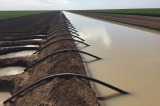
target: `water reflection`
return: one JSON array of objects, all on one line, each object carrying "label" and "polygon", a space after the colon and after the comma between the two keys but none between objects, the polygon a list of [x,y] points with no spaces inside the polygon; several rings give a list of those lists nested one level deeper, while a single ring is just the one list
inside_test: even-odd
[{"label": "water reflection", "polygon": [[36,36],[47,36],[45,35],[33,35]]},{"label": "water reflection", "polygon": [[29,50],[25,51],[17,52],[9,53],[4,55],[0,55],[0,59],[8,58],[21,57],[32,55],[35,51],[36,53],[36,50]]},{"label": "water reflection", "polygon": [[24,46],[19,46],[22,47],[39,47],[39,45],[26,45]]},{"label": "water reflection", "polygon": [[31,40],[40,41],[44,39],[42,39],[33,39]]},{"label": "water reflection", "polygon": [[8,92],[0,92],[0,106],[4,106],[3,103],[3,101],[10,97],[12,95]]},{"label": "water reflection", "polygon": [[[79,35],[86,35],[82,37],[84,38],[82,39],[89,39],[87,40],[91,39],[95,39],[97,42],[95,43],[101,43],[108,47],[110,46],[111,42],[110,36],[109,38],[106,28],[105,30],[105,27],[101,27],[100,25],[100,27],[94,26],[89,26],[91,27],[85,26],[84,25],[84,29],[80,31],[79,30]],[[95,32],[94,33],[92,32],[91,31],[91,30]]]},{"label": "water reflection", "polygon": [[11,48],[24,47],[39,47],[39,45],[25,45],[23,46],[16,46],[4,47],[0,47],[1,48]]},{"label": "water reflection", "polygon": [[[115,96],[108,99],[103,99],[103,100],[107,106],[160,106],[160,100],[159,102],[160,95],[159,91],[160,87],[159,81],[160,81],[160,42],[160,38],[159,34],[153,33],[149,31],[139,30],[125,26],[117,25],[112,23],[101,21],[70,13],[65,12],[65,14],[78,31],[82,38],[84,38],[86,43],[92,45],[82,50],[86,52],[92,53],[104,59],[103,60],[87,63],[93,77],[106,82],[122,89],[131,93],[133,95],[123,96]],[[100,85],[96,85],[100,92],[102,97],[106,97],[113,94],[118,93],[114,91],[106,88]],[[90,57],[83,55],[86,60],[91,60]]]},{"label": "water reflection", "polygon": [[115,98],[121,96],[123,96],[123,94],[117,93],[109,95],[98,97],[96,98],[99,100],[107,100]]},{"label": "water reflection", "polygon": [[7,67],[5,68],[0,68],[0,76],[7,76],[19,74],[24,72],[25,67]]}]

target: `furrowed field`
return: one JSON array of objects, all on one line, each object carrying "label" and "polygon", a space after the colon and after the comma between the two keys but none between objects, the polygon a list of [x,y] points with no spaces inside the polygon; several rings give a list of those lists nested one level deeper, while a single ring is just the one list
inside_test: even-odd
[{"label": "furrowed field", "polygon": [[0,11],[0,20],[4,20],[14,18],[26,16],[38,14],[48,12],[50,11]]},{"label": "furrowed field", "polygon": [[117,14],[121,14],[136,15],[140,15],[155,16],[160,16],[160,8],[155,8],[151,9],[117,9],[103,10],[80,10],[83,12],[87,12],[102,13]]}]

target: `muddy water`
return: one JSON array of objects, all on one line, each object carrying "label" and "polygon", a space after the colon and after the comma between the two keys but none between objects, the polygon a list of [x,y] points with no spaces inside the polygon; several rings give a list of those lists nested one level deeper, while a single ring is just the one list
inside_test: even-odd
[{"label": "muddy water", "polygon": [[28,50],[26,51],[17,52],[9,53],[4,55],[0,55],[0,57],[1,59],[8,58],[21,57],[32,55],[35,51],[36,53],[36,50]]},{"label": "muddy water", "polygon": [[[19,74],[24,72],[25,67],[8,67],[4,68],[0,68],[0,77],[3,76],[7,76]],[[10,97],[12,95],[10,93],[5,91],[4,93],[4,91],[0,91],[0,106],[4,106],[3,103],[3,101]]]},{"label": "muddy water", "polygon": [[23,47],[39,47],[39,45],[26,45],[24,46],[20,46]]},{"label": "muddy water", "polygon": [[10,97],[12,95],[8,92],[0,92],[0,106],[4,106],[3,103],[3,101]]},{"label": "muddy water", "polygon": [[0,76],[6,76],[19,74],[23,72],[24,72],[25,67],[8,67],[4,68],[0,68]]},{"label": "muddy water", "polygon": [[[19,74],[24,72],[25,67],[20,67],[16,66],[18,67],[12,67],[0,68],[0,77],[3,76],[7,76]],[[36,51],[34,50],[28,50],[26,51],[16,52],[5,54],[7,55],[0,55],[0,58],[4,58],[2,59],[7,58],[21,57],[31,55]],[[3,101],[10,97],[12,95],[8,92],[0,91],[0,106],[4,106],[3,103]],[[24,46],[19,46],[22,47],[39,47],[39,45],[26,45]],[[43,40],[41,39],[33,39],[36,40]],[[18,47],[17,45],[16,47]]]},{"label": "muddy water", "polygon": [[[159,93],[160,87],[160,83],[159,85],[160,79],[160,33],[151,32],[143,29],[143,30],[115,24],[108,22],[101,21],[70,13],[64,12],[67,17],[78,30],[81,37],[85,39],[87,43],[91,45],[90,47],[84,48],[80,45],[79,45],[82,50],[87,52],[92,53],[103,58],[102,60],[93,62],[88,62],[88,66],[90,70],[93,77],[101,80],[120,88],[127,91],[131,93],[130,95],[117,95],[118,93],[114,91],[99,85],[96,85],[103,98],[103,102],[108,106],[160,106],[160,91]],[[94,59],[84,55],[85,59],[88,61]]]},{"label": "muddy water", "polygon": [[[44,40],[39,38],[37,39],[33,39],[31,40],[35,40],[39,41]],[[38,36],[47,36],[45,35],[35,35]]]},{"label": "muddy water", "polygon": [[4,47],[0,47],[1,48],[10,48],[23,47],[39,47],[39,45],[25,45],[23,46],[16,46]]},{"label": "muddy water", "polygon": [[[24,72],[25,67],[8,67],[4,68],[0,68],[0,77],[3,76],[7,76],[19,74]],[[5,91],[0,91],[0,106],[4,106],[3,103],[3,101],[10,97],[11,96],[10,92],[5,92],[7,91],[3,92]]]},{"label": "muddy water", "polygon": [[31,39],[33,40],[40,41],[44,39],[42,39]]}]

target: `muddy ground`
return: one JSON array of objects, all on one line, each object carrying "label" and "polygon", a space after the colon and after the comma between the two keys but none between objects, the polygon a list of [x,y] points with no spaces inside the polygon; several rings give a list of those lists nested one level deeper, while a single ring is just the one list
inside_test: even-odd
[{"label": "muddy ground", "polygon": [[[72,39],[66,21],[66,17],[61,12],[57,11],[58,12],[53,12],[31,16],[23,17],[10,20],[2,21],[0,23],[0,54],[5,54],[22,50],[27,50],[31,49],[38,50],[48,44],[59,39],[69,38]],[[47,83],[42,83],[37,86],[18,96],[11,101],[8,102],[4,105],[9,106],[98,106],[100,105],[92,88],[89,81],[75,77],[69,78],[71,79],[65,78],[56,78],[53,80],[45,82]],[[0,77],[0,91],[9,91],[12,95],[34,82],[50,75],[53,75],[61,73],[75,73],[79,74],[88,75],[83,64],[82,59],[79,53],[75,52],[69,52],[65,52],[56,54],[47,58],[43,61],[36,65],[24,71],[23,73],[16,75]],[[62,40],[64,41],[55,42],[39,52],[30,56],[22,57],[10,58],[0,59],[0,68],[4,67],[15,66],[22,66],[27,68],[35,62],[48,55],[56,51],[64,49],[77,49],[74,41],[70,40]],[[18,46],[35,44],[41,46],[38,48],[29,48],[19,47]],[[60,35],[45,43],[46,40],[58,35]],[[32,41],[37,38],[42,38],[42,41]],[[38,35],[45,35],[43,36],[36,36]],[[5,47],[9,47],[8,49],[4,48]]]},{"label": "muddy ground", "polygon": [[160,17],[148,16],[131,15],[126,15],[114,14],[100,13],[96,13],[82,12],[74,11],[70,11],[68,12],[72,12],[74,13],[83,15],[96,18],[104,20],[106,20],[122,23],[132,25],[141,27],[155,30],[160,31]]}]

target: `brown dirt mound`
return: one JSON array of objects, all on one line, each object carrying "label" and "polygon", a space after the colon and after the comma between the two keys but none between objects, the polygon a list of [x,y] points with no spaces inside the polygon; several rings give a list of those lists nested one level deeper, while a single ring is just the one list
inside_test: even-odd
[{"label": "brown dirt mound", "polygon": [[[75,77],[69,79],[63,78],[57,78],[53,80],[42,83],[37,86],[18,96],[11,101],[4,105],[9,106],[98,106],[100,105],[92,88],[89,81]],[[43,47],[49,43],[59,39],[66,38],[71,38],[69,30],[65,21],[65,16],[59,12],[50,12],[52,13],[41,14],[33,16],[25,17],[23,18],[0,22],[0,37],[3,37],[5,40],[1,45],[7,45],[11,47],[12,44],[18,46],[27,43],[29,45],[33,43],[32,41],[22,41],[23,37],[32,37],[36,35],[45,34],[47,36],[44,41],[58,35],[63,35],[65,32],[65,36],[60,36],[55,38],[44,44],[40,44],[40,48]],[[87,75],[85,68],[83,64],[82,59],[79,53],[75,52],[66,52],[62,53],[59,53],[55,55],[51,56],[38,64],[28,69],[23,73],[16,75],[10,76],[0,77],[0,89],[6,90],[11,92],[11,94],[14,94],[20,90],[40,79],[48,76],[57,74],[62,73],[75,73],[80,74]],[[32,55],[28,57],[21,57],[9,59],[0,59],[0,63],[1,63],[0,67],[5,67],[13,65],[20,66],[29,66],[40,59],[58,50],[67,49],[77,49],[77,48],[74,42],[75,41],[68,40],[64,41],[60,41],[53,44],[44,49],[36,54]],[[6,44],[5,41],[9,41],[14,38],[20,41],[11,42]],[[56,25],[59,29],[53,29]],[[18,39],[19,36],[21,39]]]}]

